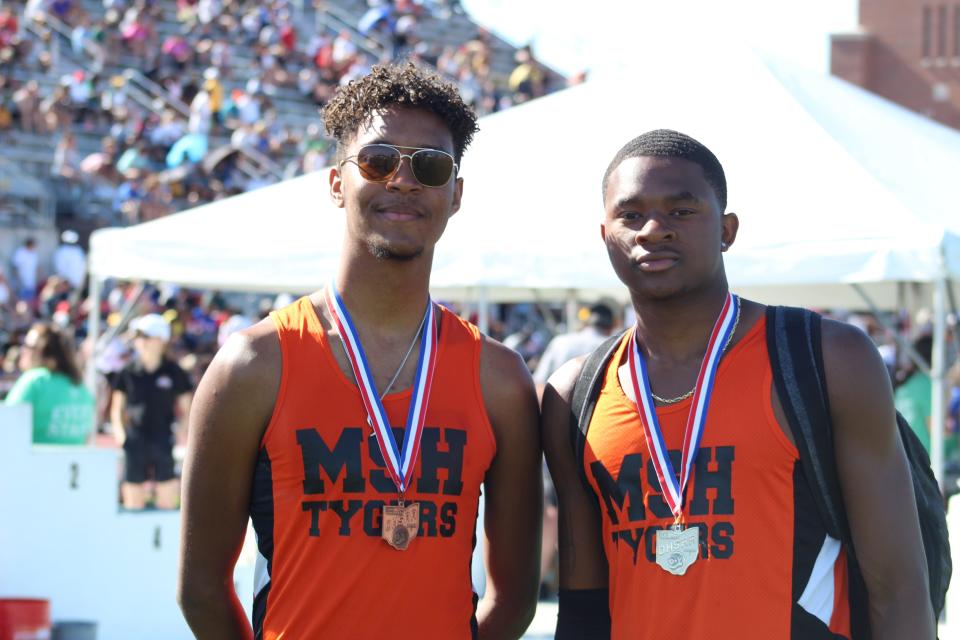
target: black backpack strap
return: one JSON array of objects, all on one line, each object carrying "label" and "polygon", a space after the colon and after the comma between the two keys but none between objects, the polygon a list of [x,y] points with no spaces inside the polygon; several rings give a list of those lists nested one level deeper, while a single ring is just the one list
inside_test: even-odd
[{"label": "black backpack strap", "polygon": [[821,335],[821,316],[806,309],[783,307],[768,307],[766,333],[769,358],[779,399],[791,429],[800,458],[800,462],[822,522],[829,535],[843,543],[847,553],[852,639],[869,640],[872,636],[870,628],[868,595],[853,545],[836,468],[836,459],[833,441],[833,428],[824,369]]},{"label": "black backpack strap", "polygon": [[835,463],[831,417],[823,366],[821,338],[821,316],[806,309],[769,305],[766,312],[766,333],[768,352],[777,393],[794,437],[803,468],[822,521],[831,536],[842,541],[850,540]]},{"label": "black backpack strap", "polygon": [[595,408],[608,363],[619,344],[625,331],[610,337],[588,355],[581,369],[573,390],[570,405],[570,426],[571,442],[579,471],[584,476],[583,461],[587,432]]}]

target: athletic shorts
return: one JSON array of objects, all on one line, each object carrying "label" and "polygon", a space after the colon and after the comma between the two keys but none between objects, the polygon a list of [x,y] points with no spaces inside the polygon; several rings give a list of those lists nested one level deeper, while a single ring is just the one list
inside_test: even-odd
[{"label": "athletic shorts", "polygon": [[124,444],[125,459],[124,482],[139,484],[151,480],[158,482],[164,482],[175,478],[174,469],[173,448],[170,438],[127,438]]}]

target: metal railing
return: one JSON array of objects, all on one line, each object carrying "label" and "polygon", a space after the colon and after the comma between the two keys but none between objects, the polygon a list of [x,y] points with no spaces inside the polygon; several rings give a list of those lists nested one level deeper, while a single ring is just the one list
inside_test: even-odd
[{"label": "metal railing", "polygon": [[390,50],[390,45],[378,34],[365,35],[360,32],[357,26],[355,17],[348,12],[329,3],[322,11],[314,10],[314,25],[317,32],[327,31],[328,33],[335,34],[345,30],[349,32],[355,45],[362,51],[376,60],[380,60],[385,53]]}]

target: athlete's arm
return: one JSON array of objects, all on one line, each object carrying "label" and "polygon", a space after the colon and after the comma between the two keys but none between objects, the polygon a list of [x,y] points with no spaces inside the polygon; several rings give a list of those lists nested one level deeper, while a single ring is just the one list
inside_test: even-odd
[{"label": "athlete's arm", "polygon": [[193,397],[193,391],[188,391],[178,395],[176,400],[177,406],[177,413],[179,417],[178,422],[178,427],[179,437],[186,436],[189,432],[189,419]]},{"label": "athlete's arm", "polygon": [[903,638],[932,639],[935,635],[925,559],[909,467],[897,429],[890,381],[878,351],[866,335],[847,324],[824,320],[822,333],[824,362],[833,422],[838,472],[857,556],[869,594],[871,627],[874,640]]},{"label": "athlete's arm", "polygon": [[519,638],[532,620],[538,596],[543,494],[537,400],[530,374],[519,355],[496,342],[486,339],[481,351],[480,378],[484,401],[496,440],[497,452],[485,477],[485,559],[487,574],[486,591],[476,610],[480,637],[490,639]]},{"label": "athlete's arm", "polygon": [[571,396],[585,358],[578,358],[565,364],[552,375],[544,391],[541,424],[544,449],[549,469],[557,492],[559,525],[559,584],[561,593],[557,632],[557,638],[590,638],[609,637],[609,606],[605,596],[608,585],[608,571],[601,540],[600,522],[595,500],[583,482],[571,443]]},{"label": "athlete's arm", "polygon": [[114,438],[118,445],[122,446],[126,438],[126,432],[124,422],[124,415],[126,407],[126,396],[122,391],[114,390],[111,396],[110,412],[111,420],[111,428]]},{"label": "athlete's arm", "polygon": [[252,630],[233,586],[233,569],[242,546],[247,525],[251,482],[262,436],[271,416],[280,380],[281,358],[279,343],[272,323],[268,318],[249,329],[231,336],[216,356],[199,384],[192,406],[187,452],[183,469],[182,526],[177,598],[185,617],[195,636],[201,640],[253,638]]}]

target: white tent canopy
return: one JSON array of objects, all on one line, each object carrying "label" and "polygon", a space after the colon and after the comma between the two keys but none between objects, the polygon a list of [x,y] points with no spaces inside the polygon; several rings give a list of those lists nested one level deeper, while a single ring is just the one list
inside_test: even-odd
[{"label": "white tent canopy", "polygon": [[[615,82],[591,82],[482,119],[482,130],[463,161],[464,201],[436,250],[431,284],[435,294],[448,298],[476,293],[486,301],[570,296],[570,292],[623,295],[598,235],[602,211],[600,181],[609,160],[627,140],[647,130],[664,127],[686,132],[711,147],[726,168],[730,209],[740,215],[740,236],[725,258],[732,289],[763,302],[825,307],[902,307],[906,282],[914,300],[931,300],[934,312],[934,424],[943,423],[947,286],[960,278],[960,204],[942,193],[960,176],[960,134],[831,77],[804,72],[737,47],[649,42],[646,54],[634,51],[638,67]],[[100,230],[92,236],[90,265],[95,283],[106,277],[178,282],[189,286],[256,291],[306,292],[323,284],[335,271],[344,219],[326,195],[326,176],[320,172],[128,229]],[[932,458],[939,478],[942,463],[941,434],[934,428]]]},{"label": "white tent canopy", "polygon": [[[726,258],[732,287],[760,300],[819,306],[862,307],[862,299],[847,284],[859,282],[881,308],[899,305],[897,282],[930,283],[945,275],[960,276],[960,206],[940,193],[960,171],[960,134],[833,78],[804,72],[735,48],[722,55],[645,68],[617,83],[588,83],[482,119],[481,131],[463,161],[464,202],[437,248],[432,283],[437,294],[455,297],[483,287],[492,301],[566,296],[570,290],[623,296],[598,235],[602,208],[599,182],[608,161],[626,140],[646,130],[665,126],[689,133],[712,148],[726,168],[730,195],[728,208],[741,218],[739,239]],[[135,227],[97,231],[91,242],[91,271],[98,276],[173,281],[192,286],[239,290],[304,292],[320,286],[335,270],[343,226],[342,213],[328,201],[326,172],[319,172]]]}]

